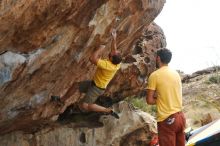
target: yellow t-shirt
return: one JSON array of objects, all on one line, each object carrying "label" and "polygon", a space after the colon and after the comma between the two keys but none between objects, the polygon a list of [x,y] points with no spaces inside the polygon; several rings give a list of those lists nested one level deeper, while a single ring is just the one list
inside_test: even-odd
[{"label": "yellow t-shirt", "polygon": [[157,106],[157,121],[160,122],[164,120],[170,116],[170,115],[180,111],[182,110],[182,86],[181,79],[177,71],[171,69],[167,66],[164,66],[162,67],[151,74],[148,80],[148,84],[147,89],[154,90],[156,90],[157,96],[156,104]]},{"label": "yellow t-shirt", "polygon": [[93,79],[96,85],[97,86],[101,88],[105,89],[110,81],[114,76],[118,69],[120,68],[120,64],[114,65],[110,60],[104,59],[99,59],[97,63],[97,69],[96,71]]}]

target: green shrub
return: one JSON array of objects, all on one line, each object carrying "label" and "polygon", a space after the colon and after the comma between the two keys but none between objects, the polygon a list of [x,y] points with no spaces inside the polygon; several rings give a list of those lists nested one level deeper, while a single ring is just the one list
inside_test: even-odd
[{"label": "green shrub", "polygon": [[220,84],[220,75],[214,75],[208,78],[210,79],[208,81],[211,83]]},{"label": "green shrub", "polygon": [[154,105],[148,105],[144,99],[143,98],[133,97],[129,97],[125,100],[130,103],[135,107],[145,112],[149,113],[154,116],[156,115],[156,106]]}]

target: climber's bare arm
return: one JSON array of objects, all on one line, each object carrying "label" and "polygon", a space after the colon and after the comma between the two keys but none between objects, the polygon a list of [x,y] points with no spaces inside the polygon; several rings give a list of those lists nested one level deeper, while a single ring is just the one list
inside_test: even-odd
[{"label": "climber's bare arm", "polygon": [[112,33],[112,38],[111,49],[111,53],[115,53],[117,51],[116,38],[117,36],[116,29],[113,29],[111,35]]},{"label": "climber's bare arm", "polygon": [[96,65],[101,56],[102,53],[105,48],[105,46],[104,45],[100,45],[95,52],[91,55],[89,59],[90,59],[91,63],[95,64]]}]

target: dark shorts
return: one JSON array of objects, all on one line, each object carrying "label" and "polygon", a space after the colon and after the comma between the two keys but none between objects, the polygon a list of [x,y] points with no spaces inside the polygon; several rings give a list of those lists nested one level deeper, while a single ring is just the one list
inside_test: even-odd
[{"label": "dark shorts", "polygon": [[157,123],[158,127],[159,145],[162,146],[185,146],[185,133],[184,133],[186,121],[185,120],[184,114],[182,112],[178,112],[174,114],[173,114],[163,121]]},{"label": "dark shorts", "polygon": [[79,91],[82,93],[86,93],[85,97],[79,102],[91,103],[94,103],[100,95],[102,95],[105,91],[105,89],[102,89],[96,86],[94,82],[91,80],[86,80],[88,81],[84,81],[79,84]]}]

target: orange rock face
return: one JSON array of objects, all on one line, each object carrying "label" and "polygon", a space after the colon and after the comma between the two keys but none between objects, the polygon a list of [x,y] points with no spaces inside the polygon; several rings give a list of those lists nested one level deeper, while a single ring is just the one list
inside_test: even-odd
[{"label": "orange rock face", "polygon": [[[22,0],[18,1],[12,0],[1,0],[0,3],[0,97],[0,134],[4,134],[12,131],[28,129],[35,127],[35,129],[46,122],[56,119],[55,117],[63,112],[69,105],[74,103],[84,96],[78,92],[77,84],[81,81],[91,79],[96,67],[89,62],[89,56],[94,52],[95,48],[102,44],[106,45],[106,51],[102,56],[107,57],[110,50],[111,42],[111,30],[116,27],[118,35],[117,40],[118,47],[123,55],[123,62],[122,67],[110,83],[105,93],[105,96],[122,100],[126,97],[134,95],[142,97],[145,93],[146,82],[148,75],[155,69],[154,53],[158,48],[165,47],[166,43],[164,35],[162,31],[153,21],[163,8],[165,0],[146,1],[140,0],[70,0]],[[50,101],[50,95],[68,96],[64,105],[58,106]]]}]

